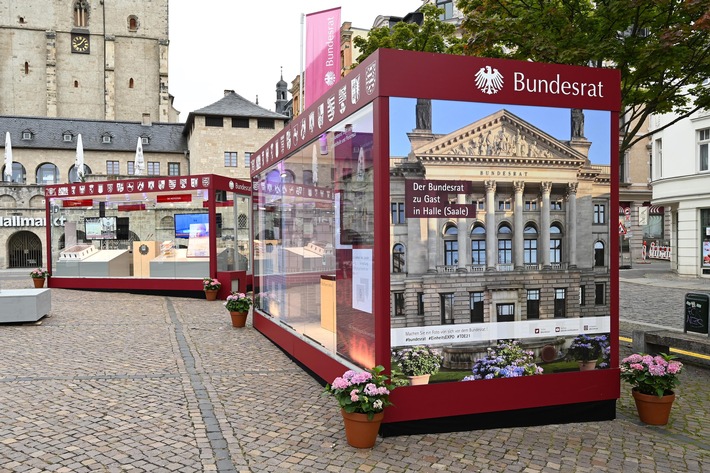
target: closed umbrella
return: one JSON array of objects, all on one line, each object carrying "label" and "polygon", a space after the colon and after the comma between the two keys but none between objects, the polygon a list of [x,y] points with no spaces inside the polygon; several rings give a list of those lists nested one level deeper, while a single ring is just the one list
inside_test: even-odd
[{"label": "closed umbrella", "polygon": [[135,157],[134,170],[134,175],[144,175],[145,171],[145,163],[143,154],[142,143],[142,138],[138,137]]},{"label": "closed umbrella", "polygon": [[12,182],[13,168],[13,163],[10,132],[6,132],[5,143],[4,155],[5,163],[4,177],[4,181],[8,182]]},{"label": "closed umbrella", "polygon": [[75,167],[78,181],[84,181],[85,173],[84,155],[82,139],[81,134],[78,134],[77,141],[76,157],[75,162]]}]

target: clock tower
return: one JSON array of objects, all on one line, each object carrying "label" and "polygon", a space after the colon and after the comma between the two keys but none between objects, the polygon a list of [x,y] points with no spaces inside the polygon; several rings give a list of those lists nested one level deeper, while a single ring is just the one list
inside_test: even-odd
[{"label": "clock tower", "polygon": [[4,45],[0,59],[0,115],[37,116],[99,120],[140,121],[148,114],[153,122],[178,122],[178,112],[172,107],[168,84],[168,0],[152,0],[148,2],[138,2],[91,0],[2,0],[6,14],[0,15],[0,45]]}]

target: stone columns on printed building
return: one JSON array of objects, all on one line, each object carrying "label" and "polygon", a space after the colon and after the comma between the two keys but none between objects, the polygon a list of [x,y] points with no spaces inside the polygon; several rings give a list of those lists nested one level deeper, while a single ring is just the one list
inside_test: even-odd
[{"label": "stone columns on printed building", "polygon": [[543,269],[551,269],[550,258],[550,225],[551,221],[550,212],[550,197],[552,186],[552,182],[542,182],[541,185],[542,194],[541,225],[540,233],[541,237],[540,248],[542,252],[542,259]]},{"label": "stone columns on printed building", "polygon": [[486,271],[495,271],[497,262],[496,253],[496,248],[497,232],[495,218],[495,202],[496,182],[493,180],[485,180],[486,198]]},{"label": "stone columns on printed building", "polygon": [[[463,217],[459,217],[457,222],[458,234],[458,263],[457,272],[467,272],[467,267],[466,269],[467,262],[471,261],[470,250],[471,245],[470,240],[470,233],[468,230],[467,218]],[[457,194],[457,204],[465,205],[467,194]]]},{"label": "stone columns on printed building", "polygon": [[576,217],[576,196],[578,185],[575,181],[574,183],[569,183],[567,190],[567,198],[568,202],[567,209],[567,227],[569,251],[569,268],[572,269],[577,267],[577,259],[576,250],[577,240]]},{"label": "stone columns on printed building", "polygon": [[514,266],[516,270],[520,270],[524,269],[524,253],[523,249],[524,239],[524,219],[523,194],[525,185],[524,181],[516,181],[513,182],[515,194],[514,211],[514,240],[513,244],[514,250]]},{"label": "stone columns on printed building", "polygon": [[427,218],[427,244],[428,264],[428,268],[427,272],[432,273],[436,273],[437,255],[437,243],[438,239],[437,230],[437,225],[438,219],[434,217]]}]

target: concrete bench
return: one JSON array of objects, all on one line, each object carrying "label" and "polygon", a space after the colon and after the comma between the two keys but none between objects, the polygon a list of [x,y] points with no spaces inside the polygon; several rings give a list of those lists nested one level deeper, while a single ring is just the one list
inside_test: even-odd
[{"label": "concrete bench", "polygon": [[[695,353],[703,355],[710,356],[710,338],[707,334],[689,333],[667,330],[659,330],[657,331],[634,331],[632,335],[633,343],[633,350],[636,352],[652,354],[664,353],[669,354],[671,348]],[[710,365],[710,360],[706,360],[701,358],[692,357],[692,360],[703,365]]]},{"label": "concrete bench", "polygon": [[38,289],[18,289],[0,290],[0,323],[34,322],[49,314],[51,310],[51,290],[46,288],[40,288]]}]

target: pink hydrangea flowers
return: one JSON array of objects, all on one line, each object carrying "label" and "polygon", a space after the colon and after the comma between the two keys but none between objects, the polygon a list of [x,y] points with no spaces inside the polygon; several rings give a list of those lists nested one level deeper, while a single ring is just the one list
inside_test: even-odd
[{"label": "pink hydrangea flowers", "polygon": [[380,373],[385,370],[381,365],[370,370],[362,372],[358,372],[351,370],[346,371],[341,377],[336,377],[331,384],[326,385],[325,393],[334,396],[343,410],[348,413],[366,413],[371,419],[375,412],[380,412],[392,403],[389,401],[390,387],[385,382],[389,379]]},{"label": "pink hydrangea flowers", "polygon": [[671,355],[661,354],[654,356],[643,354],[633,354],[621,360],[621,375],[622,379],[630,383],[633,389],[644,394],[655,395],[660,397],[664,395],[672,393],[674,388],[679,384],[678,374],[680,374],[683,366],[681,362],[674,361],[675,357]]}]

